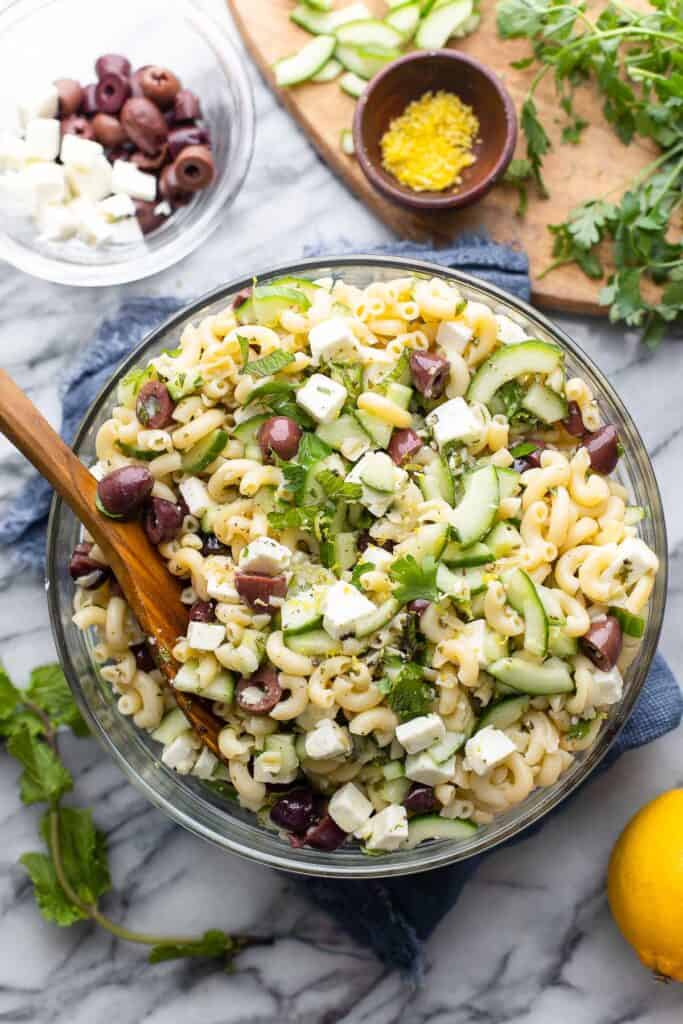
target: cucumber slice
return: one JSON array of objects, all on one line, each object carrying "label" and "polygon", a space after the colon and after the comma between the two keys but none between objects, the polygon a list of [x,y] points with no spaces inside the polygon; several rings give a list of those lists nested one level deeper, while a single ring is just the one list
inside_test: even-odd
[{"label": "cucumber slice", "polygon": [[341,451],[342,445],[346,445],[354,440],[358,442],[358,453],[354,453],[356,459],[370,448],[370,438],[356,418],[356,417],[345,413],[332,422],[318,425],[315,433],[332,448],[337,451]]},{"label": "cucumber slice", "polygon": [[629,612],[626,609],[615,606],[610,606],[608,610],[609,614],[615,617],[621,626],[623,633],[629,636],[637,638],[642,637],[645,627],[645,619]]},{"label": "cucumber slice", "polygon": [[450,37],[456,33],[463,23],[471,17],[473,10],[472,0],[453,0],[453,2],[434,7],[423,19],[418,29],[415,39],[416,47],[423,49],[440,49],[444,47]]},{"label": "cucumber slice", "polygon": [[321,287],[309,279],[292,276],[285,276],[277,279],[270,282],[269,287],[279,287],[292,288],[302,293],[311,302],[313,302],[317,294],[323,290]]},{"label": "cucumber slice", "polygon": [[385,782],[380,788],[380,795],[391,804],[402,804],[408,794],[412,783],[406,778],[397,778]]},{"label": "cucumber slice", "polygon": [[371,18],[346,23],[336,28],[335,33],[340,44],[364,47],[382,47],[388,49],[401,47],[404,41],[401,32],[381,20]]},{"label": "cucumber slice", "polygon": [[295,288],[273,284],[253,288],[252,299],[256,321],[261,325],[273,327],[278,325],[280,314],[287,309],[295,308],[301,312],[305,312],[310,306],[310,301],[303,292]]},{"label": "cucumber slice", "polygon": [[195,474],[201,472],[215,460],[223,450],[228,440],[227,432],[219,428],[212,432],[183,454],[181,462],[182,470],[187,473]]},{"label": "cucumber slice", "polygon": [[323,542],[320,549],[321,563],[327,568],[331,569],[338,575],[343,571],[351,569],[355,564],[358,557],[356,532],[338,532],[332,538]]},{"label": "cucumber slice", "polygon": [[577,638],[567,636],[562,627],[558,625],[550,625],[549,629],[548,648],[549,653],[561,658],[568,658],[578,654],[578,642]]},{"label": "cucumber slice", "polygon": [[565,398],[539,382],[535,382],[528,390],[522,401],[522,406],[544,423],[551,424],[566,418],[567,414],[567,402]]},{"label": "cucumber slice", "polygon": [[322,622],[322,590],[308,590],[286,599],[281,611],[281,620],[284,636],[288,637],[307,632],[320,627]]},{"label": "cucumber slice", "polygon": [[323,657],[337,653],[341,650],[340,642],[330,637],[323,629],[315,629],[301,634],[285,637],[285,643],[288,648],[296,653],[311,657]]},{"label": "cucumber slice", "polygon": [[391,381],[387,384],[385,393],[388,400],[393,402],[401,408],[406,410],[409,408],[413,393],[413,389],[395,381]]},{"label": "cucumber slice", "polygon": [[496,468],[492,466],[486,466],[464,475],[464,496],[453,512],[453,522],[460,541],[464,546],[468,546],[480,540],[492,529],[500,502],[498,478]]},{"label": "cucumber slice", "polygon": [[234,678],[229,672],[221,671],[208,685],[201,689],[200,694],[204,698],[229,704],[232,703],[234,696]]},{"label": "cucumber slice", "polygon": [[355,156],[355,146],[351,129],[343,129],[340,133],[340,147],[346,156]]},{"label": "cucumber slice", "polygon": [[305,4],[299,4],[289,13],[290,20],[312,34],[319,36],[333,34],[330,13],[320,10],[314,10]]},{"label": "cucumber slice", "polygon": [[448,760],[458,751],[462,748],[468,738],[468,734],[464,732],[447,732],[444,739],[429,747],[428,751],[429,755],[437,764],[441,764]]},{"label": "cucumber slice", "polygon": [[311,81],[318,83],[324,83],[334,80],[339,76],[343,69],[341,63],[333,58],[326,63],[318,73],[311,77]]},{"label": "cucumber slice", "polygon": [[313,9],[323,11],[331,11],[333,4],[333,0],[304,0],[305,5]]},{"label": "cucumber slice", "polygon": [[454,598],[458,601],[467,601],[475,594],[483,591],[485,587],[484,573],[480,569],[460,570],[449,569],[446,565],[440,564],[437,569],[436,583],[439,590],[446,595]]},{"label": "cucumber slice", "polygon": [[152,738],[165,745],[170,743],[183,733],[191,729],[191,724],[182,711],[178,708],[174,708],[165,715],[157,728],[152,734]]},{"label": "cucumber slice", "polygon": [[545,342],[532,340],[511,346],[504,346],[496,350],[479,368],[470,383],[466,397],[469,402],[476,401],[488,405],[500,387],[504,384],[526,374],[549,374],[563,363],[564,352],[557,346]]},{"label": "cucumber slice", "polygon": [[520,480],[521,474],[512,469],[496,467],[499,486],[500,500],[502,501],[507,498],[516,496],[521,486]]},{"label": "cucumber slice", "polygon": [[467,547],[451,542],[447,546],[441,558],[450,568],[464,568],[480,566],[494,561],[494,553],[487,543],[478,542]]},{"label": "cucumber slice", "polygon": [[630,506],[626,508],[624,515],[624,523],[628,526],[635,526],[645,518],[648,514],[647,508],[642,506]]},{"label": "cucumber slice", "polygon": [[393,598],[388,598],[372,612],[357,621],[355,627],[355,635],[360,638],[369,635],[387,624],[398,612],[400,608],[399,602]]},{"label": "cucumber slice", "polygon": [[402,849],[413,849],[425,841],[436,839],[462,840],[469,839],[477,833],[477,827],[473,822],[462,819],[451,819],[443,818],[437,815],[424,815],[411,819],[408,824],[408,837],[401,846]]},{"label": "cucumber slice", "polygon": [[516,569],[505,575],[504,581],[510,605],[524,618],[525,623],[524,646],[527,651],[540,657],[545,655],[548,645],[548,634],[549,626],[547,614],[533,582],[527,573],[521,569]]},{"label": "cucumber slice", "polygon": [[396,556],[413,555],[420,565],[426,557],[430,556],[438,560],[441,556],[446,546],[448,535],[448,526],[444,524],[428,524],[420,527],[408,538],[399,545],[395,552]]},{"label": "cucumber slice", "polygon": [[395,465],[388,455],[384,453],[370,453],[364,458],[360,473],[360,481],[368,487],[386,494],[394,491],[397,477]]},{"label": "cucumber slice", "polygon": [[342,76],[339,83],[341,89],[354,98],[358,98],[364,91],[367,85],[367,81],[353,72],[346,71]]},{"label": "cucumber slice", "polygon": [[388,763],[383,766],[382,771],[385,780],[390,781],[399,778],[405,777],[405,768],[402,761],[395,760]]},{"label": "cucumber slice", "polygon": [[345,69],[354,73],[367,80],[371,78],[385,65],[401,55],[401,51],[393,48],[389,49],[377,47],[367,47],[353,46],[339,43],[336,48],[335,55]]},{"label": "cucumber slice", "polygon": [[512,696],[498,702],[487,708],[477,724],[476,732],[488,726],[492,726],[499,729],[504,729],[516,723],[528,709],[530,704],[530,698],[527,694],[522,696]]},{"label": "cucumber slice", "polygon": [[568,693],[574,691],[574,683],[567,664],[555,656],[542,663],[534,663],[519,655],[513,655],[510,657],[501,659],[488,666],[487,671],[501,682],[517,691],[534,696],[541,696]]},{"label": "cucumber slice", "polygon": [[257,415],[242,422],[233,429],[233,436],[246,445],[251,444],[257,444],[258,432],[265,421],[270,417],[266,415]]},{"label": "cucumber slice", "polygon": [[320,35],[306,44],[297,53],[276,62],[273,66],[276,85],[282,89],[308,80],[318,73],[332,56],[336,45],[336,38],[332,35]]},{"label": "cucumber slice", "polygon": [[130,458],[136,459],[140,461],[151,461],[158,457],[162,452],[136,448],[135,446],[116,440],[116,446],[120,452]]},{"label": "cucumber slice", "polygon": [[420,21],[420,6],[418,2],[409,2],[403,3],[398,6],[393,7],[391,11],[385,17],[384,21],[400,33],[405,42],[409,41],[415,33]]},{"label": "cucumber slice", "polygon": [[508,522],[503,521],[496,524],[493,529],[485,538],[484,542],[491,550],[496,559],[504,557],[508,555],[522,545],[522,537],[518,530]]},{"label": "cucumber slice", "polygon": [[363,428],[378,447],[385,449],[388,447],[393,431],[393,427],[373,415],[362,410],[357,410],[354,414]]},{"label": "cucumber slice", "polygon": [[455,488],[453,478],[445,458],[438,457],[426,466],[424,472],[419,479],[419,487],[426,500],[442,498],[451,506],[455,503]]}]

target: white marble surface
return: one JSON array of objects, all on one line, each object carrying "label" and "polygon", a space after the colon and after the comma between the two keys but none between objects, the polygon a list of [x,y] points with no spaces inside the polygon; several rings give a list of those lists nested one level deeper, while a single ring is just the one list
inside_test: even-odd
[{"label": "white marble surface", "polygon": [[[144,802],[93,741],[70,742],[66,754],[76,776],[78,801],[93,805],[98,823],[109,833],[116,894],[106,900],[112,916],[146,930],[200,930],[209,926],[274,931],[278,937],[274,947],[245,953],[231,977],[212,967],[196,969],[183,962],[147,967],[140,949],[113,940],[85,924],[61,931],[41,921],[17,856],[35,846],[36,813],[18,803],[15,765],[0,754],[0,1021],[65,1024],[175,1024],[191,1019],[205,1024],[287,1022],[306,1024],[423,1024],[547,1024],[551,1021],[576,1024],[673,1024],[683,1018],[683,987],[655,984],[619,936],[605,904],[605,863],[616,835],[637,807],[660,790],[683,784],[680,733],[627,756],[534,838],[490,858],[427,945],[427,971],[423,990],[413,993],[319,912],[314,912],[278,875],[216,851],[177,828]],[[247,183],[221,230],[181,266],[128,289],[72,290],[37,282],[7,267],[0,269],[0,360],[54,423],[57,417],[56,380],[104,314],[115,309],[123,293],[196,295],[232,276],[299,255],[307,243],[333,251],[341,237],[366,250],[388,238],[386,230],[341,187],[253,74],[258,118],[256,152]],[[681,564],[683,560],[683,484],[682,345],[669,344],[652,355],[601,322],[566,321],[565,325],[608,374],[631,409],[654,458],[667,512],[671,552],[671,590],[662,646],[671,663],[683,672]],[[41,584],[13,575],[5,556],[0,554],[0,655],[17,681],[54,654]],[[0,437],[0,500],[16,491],[28,469]],[[223,16],[221,0],[212,0],[218,16]]]}]

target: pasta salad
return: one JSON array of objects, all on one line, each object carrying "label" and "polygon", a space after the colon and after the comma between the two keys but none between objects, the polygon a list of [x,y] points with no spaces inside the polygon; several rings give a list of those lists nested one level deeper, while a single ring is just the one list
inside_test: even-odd
[{"label": "pasta salad", "polygon": [[639,647],[659,560],[637,533],[645,509],[633,506],[613,473],[621,453],[616,428],[603,422],[587,382],[567,376],[562,348],[529,335],[526,326],[462,295],[454,282],[407,276],[358,288],[340,279],[284,278],[243,291],[227,309],[184,328],[178,346],[130,372],[119,384],[116,405],[96,436],[98,505],[103,515],[139,515],[172,574],[182,579],[190,624],[172,652],[179,665],[175,687],[209,700],[222,721],[219,758],[200,744],[163,680],[100,550],[86,536],[71,558],[77,627],[97,630],[94,657],[118,698],[118,709],[162,744],[161,759],[168,767],[234,793],[240,804],[297,845],[331,851],[356,839],[369,854],[411,848],[430,838],[465,838],[542,787],[552,786],[596,738],[610,705],[622,700],[623,673]]}]

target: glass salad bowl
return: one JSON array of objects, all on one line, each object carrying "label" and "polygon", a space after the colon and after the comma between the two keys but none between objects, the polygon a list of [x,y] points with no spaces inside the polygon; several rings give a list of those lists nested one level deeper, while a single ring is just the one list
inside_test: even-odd
[{"label": "glass salad bowl", "polygon": [[[523,802],[464,840],[437,840],[380,857],[369,857],[350,844],[330,853],[307,848],[294,849],[275,832],[261,825],[254,815],[192,776],[180,776],[160,762],[160,746],[119,711],[110,685],[99,677],[92,654],[94,639],[78,630],[72,621],[73,585],[68,572],[69,558],[79,534],[79,523],[59,499],[55,498],[50,517],[47,560],[48,598],[54,635],[64,669],[80,707],[94,734],[148,799],[184,827],[224,849],[277,868],[310,875],[361,878],[409,874],[444,865],[487,851],[539,820],[584,781],[603,757],[626,721],[642,687],[656,649],[663,616],[666,587],[666,537],[660,495],[646,448],[629,414],[608,381],[574,342],[533,308],[497,289],[459,272],[416,261],[372,256],[351,256],[334,259],[308,259],[259,275],[260,284],[281,276],[312,277],[334,276],[361,287],[401,276],[442,277],[457,284],[465,298],[487,302],[495,312],[505,314],[527,328],[528,334],[563,347],[570,372],[580,374],[596,394],[604,420],[615,424],[625,451],[617,474],[632,503],[649,507],[650,515],[642,523],[642,537],[658,556],[662,567],[656,580],[642,646],[626,673],[623,701],[611,707],[595,745],[579,755],[554,786],[537,789]],[[89,409],[76,438],[74,449],[88,465],[95,461],[95,434],[112,409],[118,381],[134,366],[174,346],[185,325],[224,308],[238,291],[253,283],[251,273],[241,279],[217,289],[177,313],[150,334],[122,365]]]},{"label": "glass salad bowl", "polygon": [[218,225],[226,208],[233,202],[245,178],[253,150],[254,116],[253,99],[245,64],[223,25],[217,23],[192,0],[121,0],[96,16],[90,0],[11,0],[0,13],[0,133],[16,131],[16,108],[23,91],[37,88],[36,79],[49,82],[58,78],[75,78],[84,84],[95,80],[94,63],[99,54],[119,53],[128,57],[134,67],[154,63],[170,68],[200,99],[204,121],[210,130],[215,173],[212,184],[198,193],[190,204],[176,210],[161,226],[141,240],[90,246],[77,239],[58,242],[39,241],[39,228],[25,212],[14,215],[0,211],[0,258],[35,276],[58,283],[79,286],[105,286],[142,279],[172,265],[196,249]]}]

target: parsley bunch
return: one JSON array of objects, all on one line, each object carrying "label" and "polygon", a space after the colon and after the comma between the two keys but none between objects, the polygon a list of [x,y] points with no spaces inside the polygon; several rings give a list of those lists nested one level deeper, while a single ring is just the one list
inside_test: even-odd
[{"label": "parsley bunch", "polygon": [[565,223],[549,226],[555,237],[553,252],[555,259],[545,273],[562,264],[574,262],[591,278],[600,279],[604,274],[598,247],[607,241],[615,268],[601,292],[600,302],[610,308],[610,320],[641,328],[644,341],[652,347],[660,342],[668,325],[683,319],[683,245],[670,237],[680,208],[683,185],[683,22],[679,0],[652,0],[652,10],[644,14],[614,0],[593,20],[586,13],[585,2],[568,3],[563,0],[500,0],[498,7],[498,31],[503,38],[529,38],[533,54],[513,65],[517,67],[537,66],[519,117],[527,146],[527,158],[511,165],[508,180],[520,190],[520,214],[526,203],[526,181],[533,181],[541,195],[548,195],[542,174],[543,160],[551,145],[534,101],[536,89],[548,73],[552,73],[566,122],[562,135],[564,142],[579,143],[586,122],[577,116],[573,103],[575,88],[589,79],[595,83],[603,97],[603,114],[625,144],[637,136],[653,140],[663,152],[633,180],[619,203],[606,202],[606,197],[590,199],[573,211]]},{"label": "parsley bunch", "polygon": [[198,937],[159,936],[136,932],[115,923],[102,912],[99,905],[100,898],[111,889],[106,838],[94,825],[91,810],[63,804],[63,797],[73,789],[73,778],[59,756],[59,727],[68,727],[79,737],[89,735],[59,665],[47,665],[33,670],[27,690],[15,688],[6,673],[0,666],[0,734],[6,738],[6,750],[21,764],[20,795],[25,804],[43,803],[48,806],[38,828],[44,845],[43,850],[26,853],[19,859],[33,882],[36,901],[44,919],[61,926],[68,926],[87,918],[118,938],[150,947],[149,963],[188,957],[221,958],[227,967],[244,947],[269,941],[252,936],[232,935],[215,928]]}]

